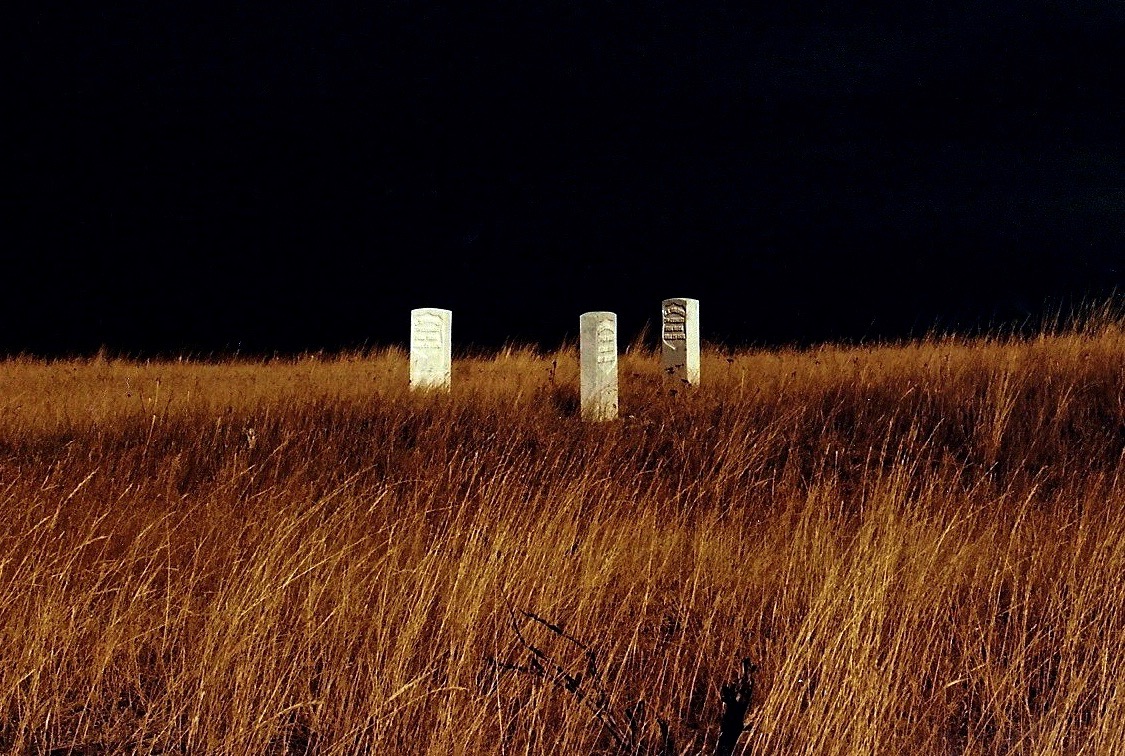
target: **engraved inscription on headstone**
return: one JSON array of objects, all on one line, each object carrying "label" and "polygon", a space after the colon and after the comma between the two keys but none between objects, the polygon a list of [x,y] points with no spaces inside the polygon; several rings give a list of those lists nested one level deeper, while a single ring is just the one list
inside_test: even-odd
[{"label": "engraved inscription on headstone", "polygon": [[596,421],[613,420],[618,416],[617,325],[616,315],[611,312],[589,312],[580,316],[581,412],[584,419]]},{"label": "engraved inscription on headstone", "polygon": [[665,377],[679,383],[684,383],[695,386],[699,384],[700,376],[700,351],[699,300],[684,298],[665,299],[662,304],[662,367]]},{"label": "engraved inscription on headstone", "polygon": [[449,391],[451,383],[451,311],[437,308],[420,308],[411,311],[409,384],[411,389],[429,389]]}]

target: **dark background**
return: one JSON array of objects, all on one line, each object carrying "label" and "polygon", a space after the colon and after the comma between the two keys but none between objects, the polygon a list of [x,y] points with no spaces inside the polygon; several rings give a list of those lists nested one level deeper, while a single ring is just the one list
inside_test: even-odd
[{"label": "dark background", "polygon": [[9,126],[4,272],[0,273],[0,349],[48,354],[89,353],[101,347],[130,354],[307,351],[405,342],[410,307],[451,307],[456,342],[490,349],[510,339],[552,347],[576,335],[578,314],[591,308],[616,310],[627,342],[671,295],[700,298],[705,338],[743,345],[881,339],[1028,322],[1077,300],[1108,298],[1125,283],[1125,150],[1121,138],[1125,4],[1118,2],[776,2],[756,8],[746,2],[384,2],[158,3],[137,1],[40,5],[16,30],[15,86]]}]

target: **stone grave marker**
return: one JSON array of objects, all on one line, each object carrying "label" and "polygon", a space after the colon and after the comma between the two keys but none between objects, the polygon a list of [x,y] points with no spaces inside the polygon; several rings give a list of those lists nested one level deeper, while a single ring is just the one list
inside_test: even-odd
[{"label": "stone grave marker", "polygon": [[419,308],[411,311],[409,382],[411,390],[422,389],[449,391],[451,384],[451,322],[452,314],[450,310],[435,308]]},{"label": "stone grave marker", "polygon": [[687,298],[672,298],[662,301],[662,369],[666,379],[694,386],[700,385],[700,349],[699,300]]},{"label": "stone grave marker", "polygon": [[581,415],[585,420],[603,421],[616,419],[618,414],[617,319],[614,312],[588,312],[580,316]]}]

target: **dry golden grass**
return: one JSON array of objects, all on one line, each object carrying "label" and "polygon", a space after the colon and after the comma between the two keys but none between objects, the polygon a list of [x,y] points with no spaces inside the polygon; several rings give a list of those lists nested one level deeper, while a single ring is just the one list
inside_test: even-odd
[{"label": "dry golden grass", "polygon": [[[713,753],[720,713],[719,688],[748,656],[760,667],[741,752],[761,754],[1125,754],[1125,328],[1106,324],[1032,339],[933,339],[902,346],[705,354],[703,388],[670,394],[653,355],[635,351],[622,358],[622,421],[594,426],[577,420],[576,355],[521,352],[455,362],[452,396],[411,396],[403,352],[253,363],[10,360],[0,365],[0,750],[13,753],[402,754],[618,753],[603,721],[645,701],[636,741],[654,742],[663,718],[681,753]],[[533,644],[570,673],[587,671],[582,650],[522,611],[558,624],[592,649],[598,672],[581,685],[604,685],[608,707],[600,720],[581,697],[525,668]]]}]

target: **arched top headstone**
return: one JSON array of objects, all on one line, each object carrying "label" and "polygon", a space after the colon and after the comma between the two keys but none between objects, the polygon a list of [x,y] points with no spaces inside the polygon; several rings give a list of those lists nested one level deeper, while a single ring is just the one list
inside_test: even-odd
[{"label": "arched top headstone", "polygon": [[691,385],[698,385],[700,378],[700,351],[699,300],[687,298],[670,298],[662,302],[662,368],[666,378]]},{"label": "arched top headstone", "polygon": [[426,389],[449,390],[451,383],[451,329],[452,311],[438,308],[419,308],[411,311],[410,340],[410,389]]}]

